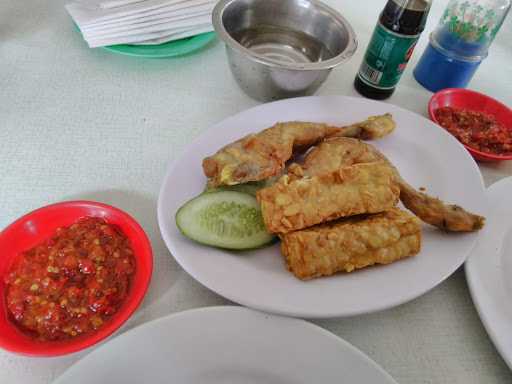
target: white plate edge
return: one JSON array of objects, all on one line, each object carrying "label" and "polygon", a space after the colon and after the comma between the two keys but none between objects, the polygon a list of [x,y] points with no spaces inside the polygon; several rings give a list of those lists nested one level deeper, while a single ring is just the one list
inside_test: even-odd
[{"label": "white plate edge", "polygon": [[[504,349],[503,344],[491,323],[489,318],[486,313],[485,307],[486,307],[479,295],[475,280],[478,273],[473,271],[472,263],[469,258],[476,247],[473,247],[473,251],[469,255],[464,264],[464,269],[467,283],[472,300],[482,323],[493,344],[504,361],[512,371],[512,353],[506,353]],[[486,191],[486,196],[488,199],[490,191],[504,185],[510,184],[510,189],[512,189],[512,175],[501,179],[489,186]]]},{"label": "white plate edge", "polygon": [[[278,318],[286,321],[299,323],[317,333],[325,336],[338,343],[355,355],[368,363],[388,381],[388,384],[398,384],[398,382],[382,367],[365,353],[341,337],[318,325],[312,323],[302,319],[278,315],[264,312],[238,305],[216,305],[212,306],[199,307],[172,313],[149,321],[141,324],[131,329],[111,340],[118,340],[126,335],[134,332],[138,332],[142,329],[153,326],[155,324],[195,313],[215,311],[238,311],[250,313],[271,318]],[[97,348],[81,358],[70,366],[56,378],[51,382],[55,384],[60,384],[60,380],[64,377],[69,370],[73,369],[76,365],[80,364],[83,359],[90,358],[90,355],[101,349],[109,348],[109,342],[102,344]]]}]

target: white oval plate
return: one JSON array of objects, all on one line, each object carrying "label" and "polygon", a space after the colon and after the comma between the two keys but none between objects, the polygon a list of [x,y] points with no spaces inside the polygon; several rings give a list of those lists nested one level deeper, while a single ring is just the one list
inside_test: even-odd
[{"label": "white oval plate", "polygon": [[512,369],[512,304],[510,300],[512,293],[512,177],[503,179],[489,187],[486,194],[488,199],[489,211],[487,222],[479,242],[469,257],[465,265],[466,276],[473,301],[484,325],[493,342],[508,366]]},{"label": "white oval plate", "polygon": [[161,384],[228,383],[260,384],[354,383],[397,384],[394,380],[381,368],[360,351],[345,341],[317,326],[300,320],[270,315],[240,307],[227,306],[195,309],[171,315],[140,326],[106,343],[71,367],[53,384],[108,383],[139,384],[144,383]]},{"label": "white oval plate", "polygon": [[355,315],[390,308],[415,298],[431,289],[453,273],[464,261],[474,245],[479,234],[447,234],[425,225],[423,247],[420,255],[386,266],[367,268],[356,272],[302,282],[286,270],[278,245],[250,252],[236,253],[200,245],[183,237],[175,225],[175,213],[180,206],[203,190],[206,180],[201,167],[202,159],[227,144],[251,132],[259,131],[279,121],[298,120],[324,122],[343,125],[366,119],[370,115],[392,112],[397,124],[396,131],[384,139],[372,142],[392,160],[406,180],[416,187],[424,186],[432,194],[476,212],[483,212],[484,186],[478,167],[466,150],[447,132],[423,117],[389,104],[358,98],[334,96],[330,97],[309,97],[285,100],[261,105],[238,114],[215,125],[199,137],[170,168],[163,182],[158,203],[158,221],[163,238],[167,246],[180,265],[199,282],[226,298],[249,307],[279,314],[309,318],[323,318]]}]

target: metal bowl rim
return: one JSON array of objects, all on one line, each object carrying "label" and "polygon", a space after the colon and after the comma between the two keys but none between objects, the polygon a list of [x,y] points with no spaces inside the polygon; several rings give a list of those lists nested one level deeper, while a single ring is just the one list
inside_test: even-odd
[{"label": "metal bowl rim", "polygon": [[235,40],[225,29],[222,21],[222,17],[225,10],[230,4],[240,0],[220,0],[214,8],[212,15],[212,22],[216,33],[225,43],[229,47],[248,56],[254,61],[272,68],[288,70],[324,70],[331,69],[351,58],[357,49],[358,43],[354,30],[348,21],[336,10],[322,2],[317,0],[305,0],[308,2],[327,11],[333,17],[339,21],[346,29],[348,33],[348,44],[342,52],[330,59],[313,63],[284,63],[277,61],[271,60],[246,48]]}]

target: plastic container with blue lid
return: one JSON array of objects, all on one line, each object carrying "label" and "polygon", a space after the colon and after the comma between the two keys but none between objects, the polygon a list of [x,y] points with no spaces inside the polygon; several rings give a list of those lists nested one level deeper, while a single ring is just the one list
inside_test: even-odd
[{"label": "plastic container with blue lid", "polygon": [[434,92],[446,88],[462,88],[466,87],[482,61],[487,57],[489,47],[502,24],[510,8],[511,0],[475,0],[469,1],[451,0],[448,5],[435,31],[431,33],[429,44],[425,50],[413,73],[417,81],[426,88]]}]

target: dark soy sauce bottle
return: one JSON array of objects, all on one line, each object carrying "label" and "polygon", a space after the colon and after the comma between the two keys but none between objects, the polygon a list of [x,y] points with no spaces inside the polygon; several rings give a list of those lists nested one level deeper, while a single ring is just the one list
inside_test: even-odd
[{"label": "dark soy sauce bottle", "polygon": [[355,89],[362,95],[372,99],[385,99],[391,96],[411,56],[415,46],[424,28],[432,0],[388,0],[375,28],[360,68],[354,82]]}]

